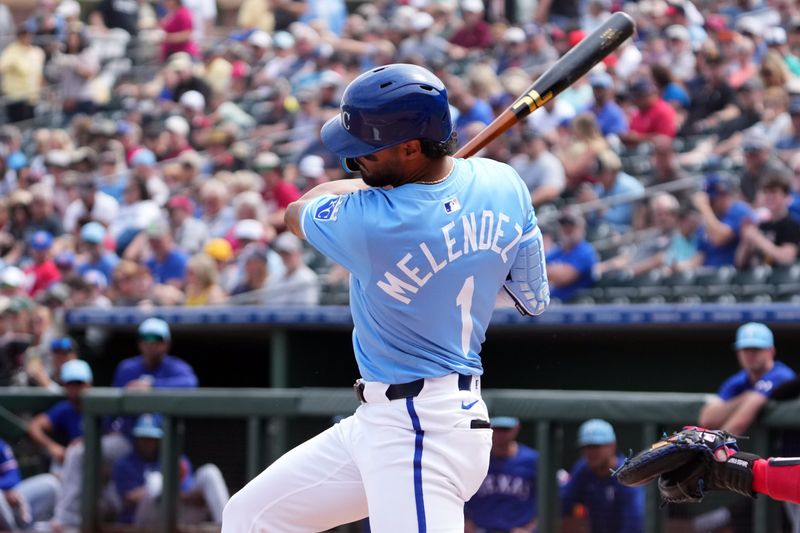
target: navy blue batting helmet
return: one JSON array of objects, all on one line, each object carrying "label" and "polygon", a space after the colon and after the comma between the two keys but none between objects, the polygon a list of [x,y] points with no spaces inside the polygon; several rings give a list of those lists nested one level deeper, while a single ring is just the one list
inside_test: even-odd
[{"label": "navy blue batting helmet", "polygon": [[354,165],[347,166],[347,159],[363,156],[406,141],[416,139],[425,139],[437,142],[446,142],[453,132],[446,88],[440,79],[424,68],[409,64],[393,64],[372,69],[362,74],[350,83],[343,95],[339,115],[328,120],[321,130],[322,140],[326,147],[339,156],[348,170],[358,170]]}]

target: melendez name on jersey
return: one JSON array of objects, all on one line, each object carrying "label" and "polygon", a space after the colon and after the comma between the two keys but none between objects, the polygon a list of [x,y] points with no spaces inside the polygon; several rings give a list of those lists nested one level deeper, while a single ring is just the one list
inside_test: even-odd
[{"label": "melendez name on jersey", "polygon": [[[434,185],[415,183],[388,190],[373,188],[340,196],[323,196],[309,203],[301,215],[302,231],[313,246],[351,272],[351,305],[356,329],[364,321],[373,323],[381,340],[373,348],[385,352],[387,346],[407,345],[409,352],[435,350],[436,341],[446,344],[445,336],[461,326],[461,342],[451,350],[467,357],[478,352],[500,288],[520,248],[538,231],[527,187],[511,167],[488,158],[455,159],[455,167],[446,181]],[[433,331],[432,322],[436,323],[441,331]]]}]

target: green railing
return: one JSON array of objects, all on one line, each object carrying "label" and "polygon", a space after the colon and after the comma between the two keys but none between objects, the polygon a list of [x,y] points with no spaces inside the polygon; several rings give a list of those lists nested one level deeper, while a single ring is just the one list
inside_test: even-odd
[{"label": "green railing", "polygon": [[[83,531],[95,531],[98,519],[96,505],[99,493],[100,421],[104,415],[133,415],[149,412],[160,412],[164,417],[164,435],[161,451],[164,479],[161,524],[161,532],[175,531],[178,488],[178,459],[182,443],[181,420],[187,418],[235,418],[247,420],[247,443],[246,470],[248,477],[253,477],[284,450],[284,441],[274,442],[270,436],[269,458],[264,458],[269,424],[284,425],[287,418],[329,416],[351,412],[358,406],[351,389],[183,389],[131,392],[120,389],[96,388],[88,392],[83,400],[85,453],[83,505]],[[701,394],[534,390],[487,390],[482,393],[492,414],[515,416],[536,426],[535,445],[540,455],[540,474],[538,480],[539,508],[539,532],[554,532],[559,530],[558,490],[556,472],[562,462],[560,455],[563,448],[562,424],[581,422],[589,418],[603,418],[613,423],[639,426],[639,442],[620,442],[621,448],[642,448],[657,439],[661,433],[695,421],[707,396]],[[0,388],[0,436],[14,439],[22,434],[21,420],[13,412],[41,410],[61,398],[37,389]],[[769,453],[769,430],[800,428],[800,401],[768,404],[756,425],[749,431],[750,439],[744,446],[747,450],[764,455]],[[758,498],[755,505],[753,532],[758,533],[773,531],[777,505],[764,498]],[[664,516],[652,483],[647,489],[646,528],[647,533],[661,532]]]}]

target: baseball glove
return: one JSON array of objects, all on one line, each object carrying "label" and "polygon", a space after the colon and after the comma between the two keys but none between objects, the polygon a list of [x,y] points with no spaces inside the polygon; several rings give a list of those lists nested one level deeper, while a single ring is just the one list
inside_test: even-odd
[{"label": "baseball glove", "polygon": [[659,493],[666,503],[700,502],[706,490],[729,490],[752,497],[752,464],[758,456],[739,452],[735,437],[724,431],[709,430],[693,426],[686,426],[682,430],[656,442],[648,449],[627,460],[614,474],[621,483],[630,486],[639,486],[658,478]]}]

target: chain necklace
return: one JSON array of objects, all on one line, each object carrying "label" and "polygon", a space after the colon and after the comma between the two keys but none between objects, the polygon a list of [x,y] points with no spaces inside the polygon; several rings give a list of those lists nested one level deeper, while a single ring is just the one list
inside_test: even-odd
[{"label": "chain necklace", "polygon": [[439,179],[435,181],[424,181],[419,183],[421,183],[425,185],[434,185],[439,184],[443,182],[449,178],[453,171],[455,166],[455,161],[453,160],[451,167],[449,171],[444,177]]}]

